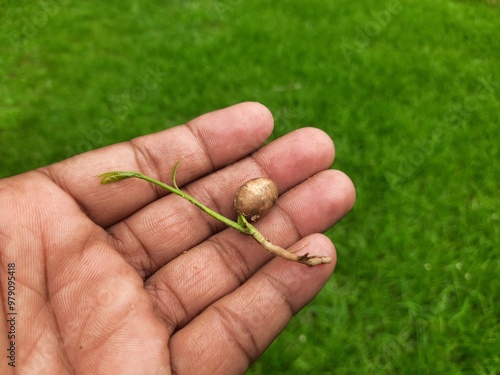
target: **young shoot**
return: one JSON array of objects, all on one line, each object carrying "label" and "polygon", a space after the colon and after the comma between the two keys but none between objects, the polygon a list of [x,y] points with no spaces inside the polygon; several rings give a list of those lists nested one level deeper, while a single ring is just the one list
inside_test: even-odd
[{"label": "young shoot", "polygon": [[274,255],[279,256],[288,260],[311,266],[330,263],[332,258],[328,256],[318,256],[306,254],[302,255],[298,255],[272,243],[265,238],[250,222],[259,219],[269,211],[276,201],[278,197],[278,191],[276,185],[272,180],[265,178],[258,178],[249,181],[241,187],[236,194],[234,200],[234,205],[238,215],[236,222],[214,211],[200,202],[195,198],[184,192],[178,186],[176,180],[176,175],[179,164],[177,161],[172,172],[172,179],[173,187],[162,182],[147,176],[139,172],[118,171],[105,173],[99,176],[101,184],[108,184],[118,182],[130,178],[137,178],[147,181],[183,198],[214,218],[244,234],[250,235],[265,249]]}]

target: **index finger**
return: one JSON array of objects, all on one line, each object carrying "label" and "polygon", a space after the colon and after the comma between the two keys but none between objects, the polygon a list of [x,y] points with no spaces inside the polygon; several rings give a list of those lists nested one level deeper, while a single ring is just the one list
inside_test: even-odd
[{"label": "index finger", "polygon": [[179,186],[192,181],[240,159],[255,150],[268,138],[273,128],[273,119],[268,109],[261,104],[248,102],[239,104],[203,115],[183,125],[114,145],[91,151],[41,169],[39,170],[46,174],[58,185],[73,197],[88,216],[99,225],[106,227],[123,219],[167,192],[142,181],[130,180],[104,188],[100,184],[98,177],[102,173],[119,170],[130,171],[139,171],[156,179],[170,183],[172,168],[177,161],[182,165],[176,177]]}]

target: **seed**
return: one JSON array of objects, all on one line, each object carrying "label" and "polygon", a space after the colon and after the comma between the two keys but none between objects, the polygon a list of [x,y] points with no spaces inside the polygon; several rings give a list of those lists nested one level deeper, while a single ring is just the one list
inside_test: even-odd
[{"label": "seed", "polygon": [[247,182],[237,190],[234,200],[234,206],[237,212],[246,218],[251,221],[255,221],[266,215],[278,199],[278,190],[277,186],[273,180],[262,177],[258,177]]}]

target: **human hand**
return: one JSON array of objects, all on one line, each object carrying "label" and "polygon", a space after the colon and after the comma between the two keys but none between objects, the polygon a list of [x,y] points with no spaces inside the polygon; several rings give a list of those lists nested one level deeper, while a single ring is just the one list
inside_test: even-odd
[{"label": "human hand", "polygon": [[[0,277],[2,288],[1,344],[4,351],[14,344],[15,369],[7,364],[12,361],[2,356],[0,373],[45,374],[241,374],[256,360],[296,313],[316,295],[332,273],[335,263],[310,267],[273,257],[250,238],[223,225],[180,198],[143,181],[133,179],[102,187],[98,178],[101,173],[113,170],[138,170],[159,180],[170,182],[172,167],[178,160],[177,184],[185,191],[227,217],[237,217],[232,207],[234,193],[247,179],[267,175],[276,182],[282,195],[270,213],[254,225],[269,238],[292,251],[336,255],[330,239],[321,234],[347,213],[355,201],[353,184],[343,173],[329,169],[334,157],[333,143],[324,132],[310,128],[297,130],[265,146],[252,154],[272,132],[273,121],[269,111],[257,103],[244,103],[204,115],[184,125],[115,145],[92,151],[37,170],[0,180]],[[14,310],[9,310],[7,280],[14,275],[15,280]],[[6,323],[14,317],[14,325]]]}]

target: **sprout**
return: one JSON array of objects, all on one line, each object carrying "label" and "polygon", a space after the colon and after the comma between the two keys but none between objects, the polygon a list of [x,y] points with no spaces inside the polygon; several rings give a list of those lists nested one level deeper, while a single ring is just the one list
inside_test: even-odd
[{"label": "sprout", "polygon": [[154,184],[164,189],[185,199],[211,216],[229,226],[245,234],[250,235],[265,249],[271,253],[291,261],[302,263],[311,266],[330,263],[332,258],[328,256],[311,256],[307,253],[304,255],[297,255],[269,242],[249,221],[255,221],[267,214],[278,199],[278,189],[274,181],[267,178],[260,177],[249,181],[239,188],[234,199],[234,206],[238,214],[238,218],[237,222],[231,220],[207,207],[195,198],[180,190],[176,182],[176,173],[179,165],[178,161],[173,168],[172,177],[173,186],[168,185],[145,175],[139,172],[125,172],[121,171],[105,173],[99,176],[102,184],[114,183],[129,178],[139,178]]}]

